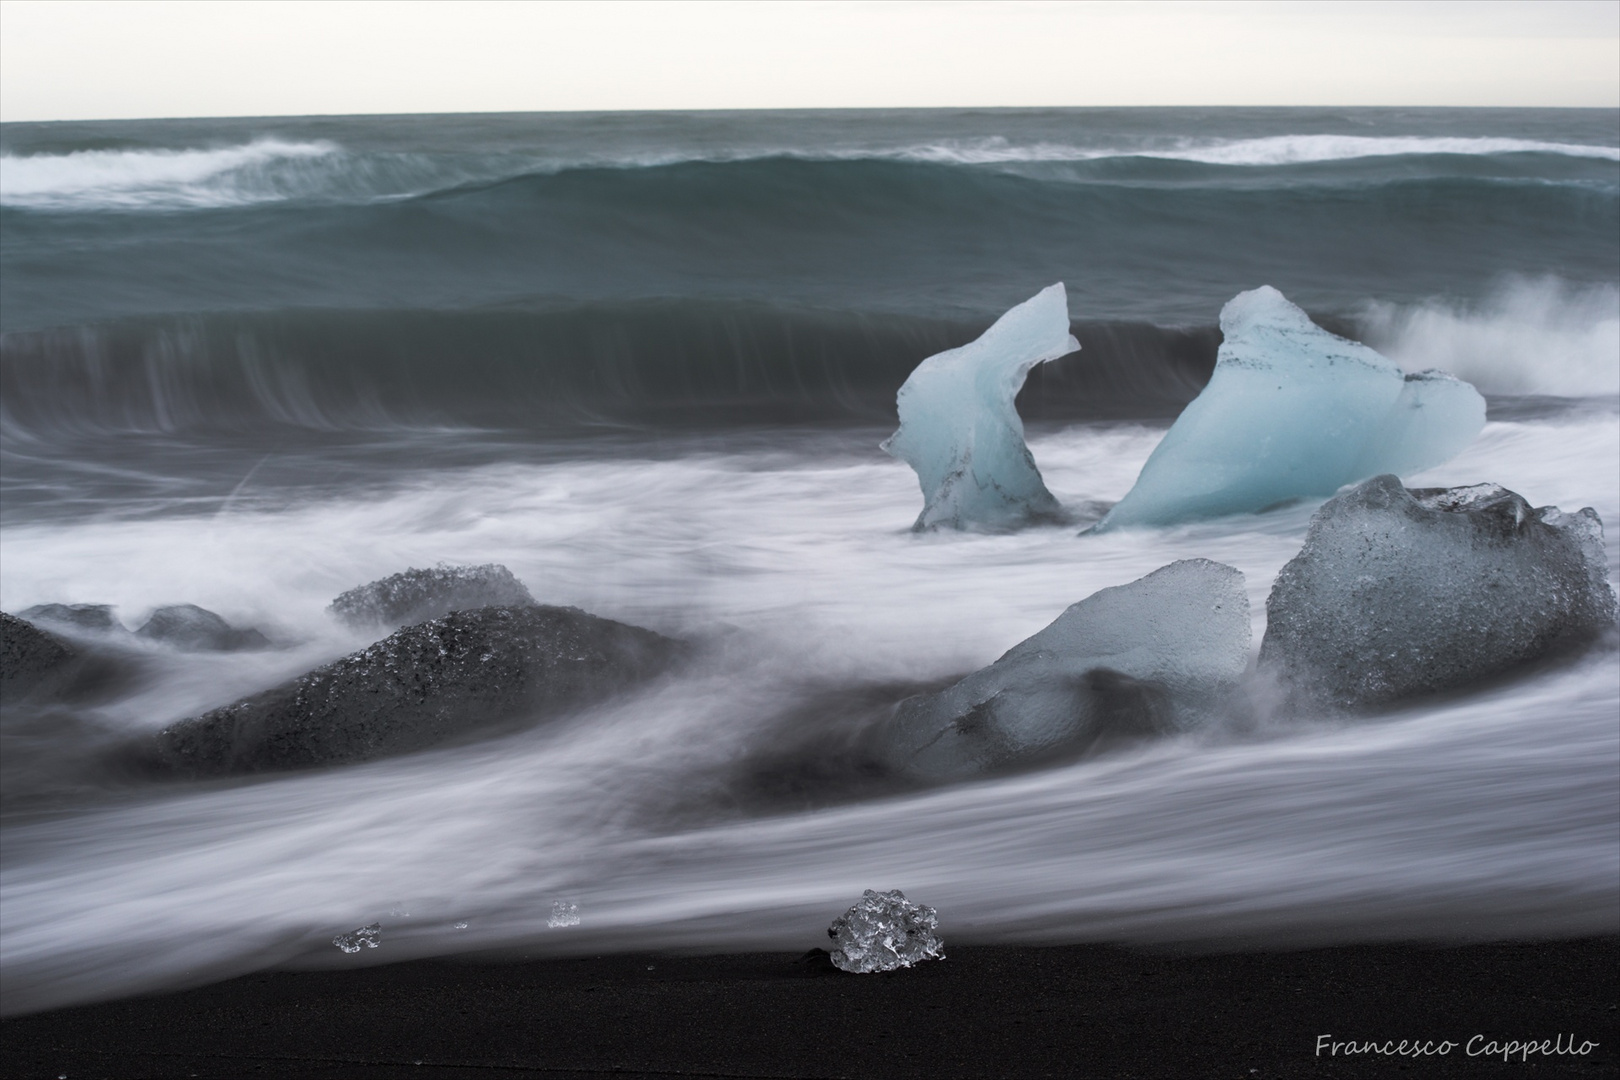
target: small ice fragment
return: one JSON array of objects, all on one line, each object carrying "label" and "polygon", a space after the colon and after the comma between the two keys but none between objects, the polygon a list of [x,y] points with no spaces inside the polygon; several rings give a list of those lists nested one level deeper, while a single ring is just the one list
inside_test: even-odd
[{"label": "small ice fragment", "polygon": [[880,448],[908,463],[916,471],[926,504],[913,526],[914,532],[938,528],[1003,530],[1061,518],[1060,505],[1045,486],[1026,443],[1014,401],[1031,368],[1079,350],[1079,343],[1071,334],[1064,284],[1056,283],[1008,311],[975,342],[924,359],[900,388],[897,398],[900,427]]},{"label": "small ice fragment", "polygon": [[469,925],[467,921],[460,921],[454,924],[454,928],[458,930],[466,930]]},{"label": "small ice fragment", "polygon": [[578,925],[581,921],[576,904],[559,900],[554,902],[551,913],[547,921],[548,927],[553,928],[566,927]]},{"label": "small ice fragment", "polygon": [[381,926],[380,922],[370,924],[349,932],[337,935],[332,939],[335,946],[345,953],[357,953],[363,948],[377,948],[379,944]]},{"label": "small ice fragment", "polygon": [[833,964],[841,970],[857,973],[883,972],[912,966],[924,960],[944,958],[943,943],[937,933],[938,916],[934,908],[908,902],[900,890],[881,893],[866,889],[861,900],[833,922],[827,932],[836,944],[830,955]]}]

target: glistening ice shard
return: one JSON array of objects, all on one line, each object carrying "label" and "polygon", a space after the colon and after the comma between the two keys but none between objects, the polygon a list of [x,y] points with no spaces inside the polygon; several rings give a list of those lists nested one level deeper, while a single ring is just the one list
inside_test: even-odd
[{"label": "glistening ice shard", "polygon": [[1404,375],[1397,365],[1367,346],[1325,332],[1277,290],[1267,286],[1235,296],[1221,311],[1222,343],[1211,382],[1183,412],[1150,457],[1132,489],[1095,528],[1160,525],[1226,514],[1257,511],[1295,498],[1332,495],[1340,486],[1382,473],[1407,474],[1445,462],[1462,450],[1483,428],[1486,404],[1474,387],[1438,370]]},{"label": "glistening ice shard", "polygon": [[959,529],[1010,529],[1060,516],[1059,504],[1046,487],[1024,440],[1024,429],[1013,402],[1031,368],[1080,349],[1070,332],[1065,286],[1058,282],[1007,312],[975,342],[927,358],[912,372],[897,394],[900,427],[881,447],[909,464],[917,473],[926,504],[912,528],[919,531],[943,527]]},{"label": "glistening ice shard", "polygon": [[828,933],[835,943],[830,955],[833,964],[841,970],[856,973],[884,972],[912,966],[925,960],[944,958],[943,944],[937,932],[938,916],[932,907],[911,903],[898,889],[881,893],[865,889],[862,899],[829,926]]}]

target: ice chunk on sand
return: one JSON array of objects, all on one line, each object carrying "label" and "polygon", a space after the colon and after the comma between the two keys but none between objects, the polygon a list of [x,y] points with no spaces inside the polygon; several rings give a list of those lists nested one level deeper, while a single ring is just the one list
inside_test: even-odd
[{"label": "ice chunk on sand", "polygon": [[1058,282],[1007,312],[975,342],[927,358],[912,372],[897,394],[900,427],[881,447],[906,462],[916,471],[926,504],[912,528],[919,531],[941,527],[999,530],[1059,518],[1059,504],[1045,486],[1024,440],[1024,427],[1013,402],[1031,368],[1080,349],[1070,332],[1065,286]]},{"label": "ice chunk on sand", "polygon": [[1485,401],[1473,387],[1437,370],[1403,376],[1398,366],[1369,347],[1325,332],[1269,285],[1237,296],[1221,310],[1222,343],[1212,378],[1202,393],[1185,409],[1145,464],[1135,485],[1095,528],[1165,524],[1225,514],[1257,511],[1294,498],[1331,495],[1343,485],[1380,473],[1406,474],[1444,462],[1459,453],[1480,431],[1485,421]]},{"label": "ice chunk on sand", "polygon": [[332,944],[345,953],[357,953],[363,948],[378,948],[380,939],[381,923],[373,923],[339,935],[332,939]]},{"label": "ice chunk on sand", "polygon": [[526,587],[503,565],[456,566],[441,564],[432,569],[413,568],[344,592],[327,609],[349,625],[398,627],[418,623],[455,611],[500,606],[527,606],[536,603]]},{"label": "ice chunk on sand", "polygon": [[881,893],[866,889],[862,899],[829,926],[828,934],[836,943],[830,954],[833,965],[842,970],[855,973],[883,972],[912,966],[924,960],[944,958],[943,943],[937,933],[938,917],[933,908],[908,902],[900,890]]},{"label": "ice chunk on sand", "polygon": [[1210,696],[1239,679],[1247,665],[1252,630],[1243,574],[1232,567],[1202,559],[1175,562],[1127,585],[1103,589],[1066,609],[1051,625],[1013,648],[994,663],[940,692],[906,699],[868,735],[871,752],[887,767],[917,779],[945,780],[1097,748],[1099,743],[1148,736],[1191,726]]},{"label": "ice chunk on sand", "polygon": [[578,910],[577,904],[558,900],[553,903],[551,912],[546,923],[549,928],[559,928],[579,925],[581,920]]},{"label": "ice chunk on sand", "polygon": [[1302,551],[1280,571],[1267,602],[1268,624],[1259,659],[1296,697],[1339,707],[1373,706],[1418,694],[1463,688],[1534,659],[1585,643],[1615,626],[1616,599],[1608,584],[1601,521],[1590,507],[1568,515],[1552,506],[1533,510],[1521,496],[1493,484],[1451,489],[1406,490],[1395,476],[1376,477],[1327,502],[1313,518]]}]

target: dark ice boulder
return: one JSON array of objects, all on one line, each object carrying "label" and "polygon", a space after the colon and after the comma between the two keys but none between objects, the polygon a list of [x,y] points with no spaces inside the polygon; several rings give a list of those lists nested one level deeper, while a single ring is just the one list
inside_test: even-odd
[{"label": "dark ice boulder", "polygon": [[503,565],[455,566],[442,564],[432,569],[411,569],[344,592],[333,601],[328,610],[345,623],[356,627],[375,626],[398,627],[435,618],[453,611],[490,607],[510,607],[534,605],[535,601],[525,586]]},{"label": "dark ice boulder", "polygon": [[10,614],[0,613],[0,703],[9,708],[26,702],[36,706],[63,701],[85,702],[104,699],[133,687],[140,673],[138,659],[117,648],[98,648],[80,641],[70,642]]},{"label": "dark ice boulder", "polygon": [[67,604],[51,603],[33,606],[20,613],[21,617],[36,623],[54,624],[69,630],[97,633],[126,633],[124,626],[113,617],[113,606],[103,604]]},{"label": "dark ice boulder", "polygon": [[1395,476],[1384,474],[1328,501],[1312,519],[1302,551],[1280,571],[1267,602],[1268,626],[1261,650],[1261,667],[1274,673],[1297,698],[1343,708],[1377,706],[1415,695],[1463,688],[1514,667],[1585,644],[1615,625],[1616,599],[1608,584],[1601,522],[1591,507],[1569,514],[1551,506],[1533,510],[1521,496],[1494,484],[1448,489],[1405,489]]},{"label": "dark ice boulder", "polygon": [[0,611],[0,691],[8,700],[27,694],[44,684],[59,679],[78,657],[78,650],[54,635],[41,630],[24,619]]},{"label": "dark ice boulder", "polygon": [[380,642],[274,689],[169,727],[157,736],[158,754],[169,767],[193,774],[234,774],[350,763],[420,749],[497,723],[541,720],[639,683],[668,668],[684,651],[682,644],[648,630],[593,616],[574,608],[529,605],[460,611],[397,631]]},{"label": "dark ice boulder", "polygon": [[1071,606],[1053,623],[994,662],[941,692],[910,697],[870,733],[869,751],[888,769],[919,780],[947,780],[1095,749],[1099,743],[1150,736],[1187,727],[1212,696],[1237,681],[1247,668],[1251,633],[1248,601],[1243,575],[1234,568],[1204,559],[1178,561],[1128,585],[1104,589]]},{"label": "dark ice boulder", "polygon": [[230,651],[267,648],[270,643],[259,631],[252,629],[236,629],[214,612],[191,604],[163,606],[155,610],[144,625],[135,632],[137,636],[171,645],[189,651]]}]

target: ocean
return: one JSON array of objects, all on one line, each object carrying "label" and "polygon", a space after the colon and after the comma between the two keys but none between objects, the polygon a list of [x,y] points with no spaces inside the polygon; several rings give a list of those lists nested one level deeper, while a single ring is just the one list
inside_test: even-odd
[{"label": "ocean", "polygon": [[[933,789],[851,796],[800,785],[762,795],[762,770],[908,688],[939,685],[992,660],[1087,595],[1187,557],[1226,561],[1246,574],[1258,649],[1271,581],[1301,545],[1317,501],[1175,527],[1081,536],[1072,524],[998,534],[909,532],[922,501],[913,472],[877,448],[895,426],[895,391],[921,359],[972,340],[1009,307],[1061,280],[1082,351],[1033,371],[1018,404],[1047,487],[1076,513],[1116,502],[1214,365],[1220,306],[1240,291],[1271,284],[1329,329],[1368,342],[1409,369],[1447,369],[1486,395],[1489,421],[1471,447],[1407,485],[1505,484],[1537,506],[1594,507],[1608,528],[1611,582],[1620,565],[1620,114],[1613,110],[1068,109],[476,115],[4,124],[0,139],[0,607],[106,602],[132,629],[157,605],[194,602],[270,637],[271,650],[200,654],[146,646],[149,679],[124,697],[5,724],[0,836],[0,980],[8,1013],[203,983],[262,968],[348,965],[441,955],[504,957],[656,950],[808,950],[865,888],[897,889],[938,909],[943,940],[1270,949],[1334,943],[1558,938],[1620,930],[1620,658],[1611,639],[1577,661],[1358,719],[1256,716],[1071,764]],[[326,771],[187,783],[146,781],[105,766],[108,750],[369,645],[325,612],[337,593],[396,571],[441,563],[507,565],[537,597],[701,643],[700,663],[562,721],[454,747]],[[382,944],[351,957],[333,936],[376,921]]]}]

